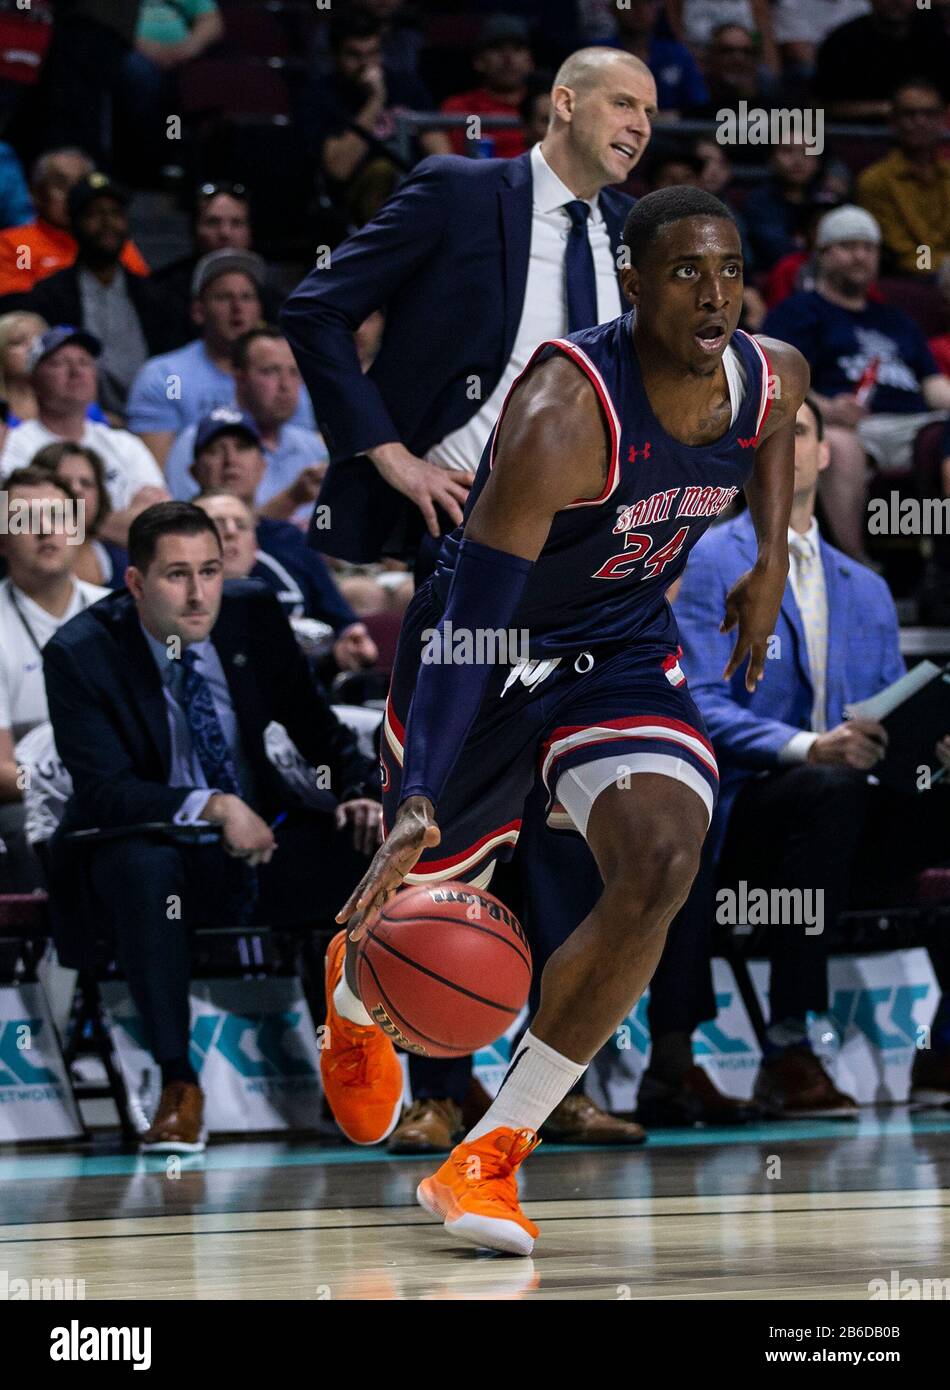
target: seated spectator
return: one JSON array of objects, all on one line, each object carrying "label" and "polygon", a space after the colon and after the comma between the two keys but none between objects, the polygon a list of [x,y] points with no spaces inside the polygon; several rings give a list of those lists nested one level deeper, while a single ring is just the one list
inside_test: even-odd
[{"label": "seated spectator", "polygon": [[[112,931],[150,1050],[162,1072],[162,1097],[142,1149],[199,1151],[204,1147],[203,1096],[189,1058],[189,931],[194,925],[260,923],[278,927],[325,927],[380,840],[378,775],[315,685],[276,599],[262,585],[244,581],[224,586],[220,541],[212,519],[190,504],[171,502],[144,511],[130,533],[129,591],[111,594],[57,634],[44,653],[45,680],[56,745],[74,790],[50,847],[50,881],[57,918],[57,944],[63,962],[87,960],[91,925]],[[330,782],[326,811],[307,805],[267,760],[264,731],[274,721],[282,725],[302,756]],[[78,851],[65,836],[79,827],[130,829],[147,822],[221,828],[220,843],[205,843],[130,833]],[[181,916],[168,914],[170,894],[181,904]]]},{"label": "seated spectator", "polygon": [[219,42],[226,31],[216,0],[146,0],[139,12],[133,48],[124,55],[120,71],[115,120],[115,155],[122,166],[134,167],[137,187],[154,179],[159,170],[174,162],[169,156],[166,121],[169,113],[181,110],[179,72]]},{"label": "seated spectator", "polygon": [[795,292],[767,315],[762,331],[796,345],[810,363],[812,390],[826,420],[832,463],[822,483],[822,501],[839,546],[855,559],[864,559],[868,452],[883,473],[905,473],[911,466],[913,441],[922,426],[950,407],[950,381],[940,375],[921,330],[910,317],[895,307],[871,301],[868,290],[878,273],[880,234],[876,221],[863,209],[847,205],[823,216],[816,234],[817,275],[814,290]]},{"label": "seated spectator", "polygon": [[[61,625],[108,592],[75,576],[80,521],[73,494],[44,470],[29,467],[16,470],[4,483],[0,553],[6,565],[7,575],[0,583],[0,833],[11,859],[8,865],[13,891],[30,891],[40,883],[39,868],[25,839],[23,802],[14,745],[49,717],[43,680],[41,653],[47,641]],[[29,529],[6,524],[25,503],[32,507]],[[38,524],[33,524],[35,506]]]},{"label": "seated spectator", "polygon": [[728,202],[730,189],[733,179],[733,169],[724,147],[711,136],[700,136],[694,142],[691,149],[692,156],[699,164],[697,186]]},{"label": "seated spectator", "polygon": [[[236,493],[209,487],[194,500],[215,522],[221,539],[226,579],[255,578],[271,587],[296,632],[299,619],[318,622],[327,629],[330,647],[338,670],[356,670],[375,665],[377,653],[365,627],[339,592],[321,557],[300,543],[300,538],[289,534],[283,523],[256,517],[253,506]],[[206,471],[213,477],[216,470],[212,464]]]},{"label": "seated spectator", "polygon": [[101,587],[116,589],[124,587],[124,576],[128,561],[127,551],[122,547],[100,538],[98,534],[111,512],[103,460],[94,449],[68,442],[47,445],[35,454],[30,465],[31,469],[44,471],[57,481],[66,485],[73,496],[84,504],[84,527],[82,543],[73,546],[73,572],[76,578]]},{"label": "seated spectator", "polygon": [[551,110],[551,101],[550,96],[553,79],[550,73],[535,73],[531,75],[526,84],[526,94],[520,105],[519,112],[524,132],[526,150],[531,148],[542,140],[547,133],[550,122]]},{"label": "seated spectator", "polygon": [[[720,775],[720,795],[700,871],[686,906],[671,930],[671,943],[687,921],[692,927],[675,960],[667,951],[651,987],[689,1002],[679,1037],[660,1046],[667,1070],[641,1087],[641,1104],[675,1104],[683,1072],[693,1064],[688,1041],[695,1023],[715,1016],[708,946],[714,886],[821,891],[821,931],[774,923],[767,929],[771,964],[767,1041],[753,1096],[768,1114],[782,1118],[855,1115],[855,1101],[838,1091],[809,1045],[806,1015],[826,1012],[829,930],[845,907],[900,902],[918,869],[947,862],[950,841],[950,796],[938,786],[927,794],[901,795],[867,779],[883,755],[888,735],[881,725],[868,719],[844,719],[847,704],[872,696],[904,673],[895,606],[884,581],[830,546],[821,536],[813,514],[818,476],[829,465],[819,409],[806,400],[796,418],[794,498],[789,531],[791,566],[774,637],[780,652],[753,693],[746,690],[744,670],[725,683],[722,674],[734,641],[718,627],[726,594],[755,558],[755,530],[748,512],[709,531],[691,555],[675,606],[683,649],[681,663],[715,748]],[[931,1031],[932,1047],[916,1053],[910,1098],[925,1089],[950,1097],[950,956],[945,937],[932,954],[942,996]],[[950,765],[950,741],[943,739],[934,751],[942,766]]]},{"label": "seated spectator", "polygon": [[420,132],[408,163],[397,150],[395,116],[399,109],[430,110],[431,98],[417,78],[386,71],[383,63],[381,22],[365,8],[355,5],[343,11],[333,11],[329,25],[331,70],[314,72],[301,101],[297,120],[332,194],[351,222],[359,227],[371,219],[394,190],[401,173],[406,173],[420,155],[447,153],[451,148],[442,132]]},{"label": "seated spectator", "polygon": [[133,516],[156,501],[167,498],[161,471],[146,446],[130,432],[88,419],[88,409],[98,393],[96,363],[101,348],[97,339],[81,329],[58,325],[36,339],[30,349],[29,364],[38,407],[37,419],[27,420],[10,430],[0,455],[0,478],[28,464],[38,450],[49,444],[67,441],[94,449],[104,461],[106,487],[112,511],[102,525],[101,537],[123,546]]},{"label": "seated spectator", "polygon": [[779,63],[774,41],[769,0],[667,0],[667,15],[670,26],[677,38],[688,45],[691,51],[706,59],[720,29],[725,26],[742,29],[750,34],[754,32],[759,35],[762,43],[764,61],[772,73],[779,73]]},{"label": "seated spectator", "polygon": [[[379,23],[382,48],[382,59],[386,72],[400,79],[420,80],[419,62],[426,43],[421,27],[419,14],[416,8],[406,9],[403,0],[362,0],[362,8]],[[314,28],[309,50],[316,61],[318,70],[330,71],[332,67],[329,42],[329,26],[321,25]]]},{"label": "seated spectator", "polygon": [[836,121],[887,121],[892,115],[892,95],[896,86],[910,79],[926,78],[940,89],[944,102],[950,100],[950,40],[935,13],[917,7],[914,0],[871,0],[871,13],[856,17],[828,34],[818,50],[814,83],[815,94],[827,111],[827,118]]},{"label": "seated spectator", "polygon": [[701,162],[688,152],[660,147],[645,172],[649,191],[680,185],[698,186]]},{"label": "seated spectator", "polygon": [[20,159],[15,149],[8,143],[0,141],[0,228],[14,227],[30,220],[34,212]]},{"label": "seated spectator", "polygon": [[[527,26],[521,18],[502,14],[490,15],[484,22],[472,58],[473,69],[482,82],[479,87],[449,96],[439,108],[445,113],[468,116],[515,116],[526,94],[526,84],[534,66]],[[526,149],[524,131],[519,128],[486,129],[481,131],[481,138],[492,141],[495,157],[514,158]],[[470,153],[472,144],[464,129],[454,129],[449,134],[452,150],[457,154]]]},{"label": "seated spectator", "polygon": [[[287,520],[295,515],[307,524],[326,469],[327,451],[319,432],[289,423],[299,411],[302,388],[300,373],[288,342],[278,328],[263,326],[251,330],[233,344],[234,406],[251,417],[257,428],[267,468],[255,499],[263,515]],[[191,424],[177,437],[166,462],[166,483],[173,497],[188,501],[197,491],[191,473],[197,425]]]},{"label": "seated spectator", "polygon": [[[704,64],[703,73],[709,98],[694,114],[716,120],[721,109],[738,110],[743,102],[749,108],[771,108],[780,98],[779,84],[766,68],[760,66],[756,44],[751,30],[738,23],[720,23],[712,30]],[[738,161],[759,160],[762,147],[741,145],[732,146],[731,157]]]},{"label": "seated spectator", "polygon": [[[7,422],[12,428],[27,419],[36,419],[38,408],[29,363],[30,349],[34,341],[48,330],[49,326],[41,316],[27,311],[14,311],[0,316],[0,397],[8,406]],[[108,423],[108,418],[95,400],[88,408],[87,413],[91,420]]]},{"label": "seated spectator", "polygon": [[656,80],[658,110],[668,118],[706,105],[709,95],[695,59],[686,45],[667,36],[658,35],[657,31],[665,0],[630,0],[629,6],[616,11],[617,38],[603,41],[611,47],[622,48],[646,63]]},{"label": "seated spectator", "polygon": [[[950,331],[930,338],[928,345],[942,373],[950,378]],[[941,264],[937,277],[937,285],[945,310],[945,318],[950,324],[950,255]],[[0,397],[4,392],[0,391]]]},{"label": "seated spectator", "polygon": [[147,0],[140,10],[133,51],[125,64],[126,74],[137,100],[146,99],[155,88],[161,96],[161,77],[180,68],[203,54],[224,36],[225,26],[216,0]]},{"label": "seated spectator", "polygon": [[[375,663],[376,652],[366,630],[337,590],[321,556],[307,545],[305,535],[293,524],[258,514],[256,534],[259,546],[296,572],[298,583],[306,584],[314,609],[319,605],[321,610],[310,615],[327,621],[344,641],[338,642],[341,668],[352,669]],[[222,490],[238,497],[256,512],[256,499],[266,465],[256,424],[251,417],[229,407],[218,407],[200,422],[195,436],[192,475],[200,491]]]},{"label": "seated spectator", "polygon": [[[202,334],[195,342],[149,360],[140,371],[129,394],[129,428],[138,433],[164,468],[176,435],[220,404],[230,404],[234,402],[235,382],[232,355],[235,342],[261,323],[261,289],[266,277],[266,265],[254,252],[223,250],[210,253],[197,264],[192,280],[192,315]],[[292,423],[308,429],[315,428],[312,409],[308,394],[303,391]]]},{"label": "seated spectator", "polygon": [[859,15],[866,14],[869,8],[868,0],[772,0],[772,17],[775,39],[785,71],[800,79],[810,80],[813,75],[818,47],[830,32]]},{"label": "seated spectator", "polygon": [[[886,268],[902,274],[930,277],[950,250],[950,163],[941,157],[945,101],[936,85],[917,78],[898,87],[894,93],[891,118],[897,147],[882,159],[864,169],[857,179],[857,200],[873,215],[881,228]],[[927,249],[926,261],[921,265],[921,247]]]},{"label": "seated spectator", "polygon": [[[68,196],[74,185],[94,171],[93,161],[78,148],[63,148],[45,153],[35,162],[31,176],[31,192],[36,211],[34,218],[31,211],[23,224],[8,226],[0,232],[0,296],[28,293],[41,280],[73,264],[79,248],[70,230]],[[143,276],[148,274],[148,266],[131,240],[127,240],[121,249],[120,262],[131,273]]]},{"label": "seated spectator", "polygon": [[789,143],[773,147],[769,154],[769,177],[751,190],[743,201],[742,208],[757,272],[770,270],[780,258],[805,247],[806,230],[812,207],[811,195],[820,178],[820,159],[810,153],[805,143]]},{"label": "seated spectator", "polygon": [[121,254],[128,240],[127,195],[103,174],[93,173],[75,183],[68,195],[70,227],[79,247],[73,264],[41,280],[27,296],[18,296],[14,307],[26,308],[43,316],[51,324],[75,324],[99,338],[103,345],[103,360],[100,372],[100,405],[119,416],[124,416],[127,394],[133,378],[150,353],[160,351],[169,345],[170,321],[158,297],[141,276],[129,274],[121,263]]},{"label": "seated spectator", "polygon": [[[243,185],[229,182],[204,183],[197,191],[193,229],[194,246],[189,254],[151,273],[151,284],[160,295],[170,315],[174,313],[178,343],[188,343],[198,335],[199,328],[192,315],[192,281],[198,261],[210,253],[221,250],[251,251],[253,245],[251,211],[247,193]],[[266,280],[259,288],[263,319],[275,323],[283,298]]]}]

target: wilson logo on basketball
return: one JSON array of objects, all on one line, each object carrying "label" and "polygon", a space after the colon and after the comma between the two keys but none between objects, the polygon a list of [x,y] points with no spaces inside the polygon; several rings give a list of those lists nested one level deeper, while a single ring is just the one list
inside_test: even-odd
[{"label": "wilson logo on basketball", "polygon": [[476,908],[476,917],[483,910],[493,921],[503,921],[521,941],[526,942],[526,938],[519,922],[499,903],[489,900],[475,892],[465,893],[440,889],[429,890],[429,896],[434,904],[459,903]]},{"label": "wilson logo on basketball", "polygon": [[381,1005],[377,1004],[371,1011],[372,1016],[379,1026],[399,1045],[405,1049],[423,1056],[429,1056],[426,1048],[409,1040],[403,1033],[392,1021]]}]

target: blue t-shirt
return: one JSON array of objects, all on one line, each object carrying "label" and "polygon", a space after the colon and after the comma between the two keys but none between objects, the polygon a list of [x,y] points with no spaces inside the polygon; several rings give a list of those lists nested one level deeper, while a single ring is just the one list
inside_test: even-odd
[{"label": "blue t-shirt", "polygon": [[[172,431],[178,433],[199,420],[216,406],[234,404],[234,378],[216,366],[208,355],[203,342],[199,339],[177,350],[151,358],[143,364],[132,384],[127,404],[128,427],[133,433]],[[316,426],[307,390],[301,389],[298,410],[292,418],[292,423],[311,430]]]},{"label": "blue t-shirt", "polygon": [[[316,430],[303,428],[289,423],[281,427],[277,450],[263,448],[267,468],[255,498],[257,504],[262,505],[294,482],[304,468],[326,461],[328,453],[321,435]],[[193,459],[196,425],[190,425],[175,439],[166,461],[165,471],[166,485],[173,498],[185,501],[191,500],[199,490],[189,470]],[[312,503],[306,509],[308,516],[312,509]]]},{"label": "blue t-shirt", "polygon": [[[686,46],[675,40],[654,36],[650,42],[647,64],[656,83],[658,110],[683,110],[704,105],[709,101],[709,95],[696,61]],[[601,40],[597,46],[624,47],[614,40]]]},{"label": "blue t-shirt", "polygon": [[869,404],[870,414],[925,412],[928,408],[920,389],[920,382],[939,371],[922,331],[908,315],[894,307],[870,301],[862,311],[853,311],[831,303],[816,291],[803,291],[792,294],[768,314],[761,330],[764,335],[772,336],[798,347],[810,365],[812,390],[828,398],[853,393],[872,358],[879,358],[877,385]]}]

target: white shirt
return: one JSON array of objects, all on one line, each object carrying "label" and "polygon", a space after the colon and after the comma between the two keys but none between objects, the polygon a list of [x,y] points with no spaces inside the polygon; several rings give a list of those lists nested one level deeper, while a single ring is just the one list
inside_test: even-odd
[{"label": "white shirt", "polygon": [[[540,342],[565,335],[568,325],[564,263],[571,222],[564,205],[576,198],[546,162],[538,143],[530,152],[533,189],[532,221],[528,270],[522,312],[510,359],[492,393],[470,420],[428,451],[427,460],[449,469],[475,471],[509,389]],[[610,245],[609,233],[596,197],[588,201],[591,211],[587,226],[595,270],[598,322],[603,323],[619,316],[622,310],[614,248]]]},{"label": "white shirt", "polygon": [[[113,511],[124,511],[139,491],[146,486],[165,487],[164,475],[154,457],[141,440],[126,430],[112,428],[100,422],[86,420],[81,445],[95,450],[103,460],[108,494]],[[62,438],[34,419],[25,421],[10,430],[0,457],[0,477],[5,478],[14,470],[28,465],[38,450],[51,443],[62,442]]]},{"label": "white shirt", "polygon": [[14,586],[8,577],[0,581],[0,728],[12,730],[14,744],[36,726],[49,719],[41,655],[41,650],[56,631],[74,616],[109,593],[108,589],[80,580],[73,580],[74,590],[69,604],[62,617],[55,617]]},{"label": "white shirt", "polygon": [[[817,521],[814,517],[810,527],[804,535],[789,527],[788,536],[790,555],[789,580],[796,603],[801,611],[801,600],[798,581],[798,567],[794,547],[803,539],[809,544],[818,560],[817,576],[824,604],[825,628],[827,632],[827,601],[820,547],[820,534]],[[810,748],[818,737],[818,732],[814,730],[797,732],[779,752],[779,762],[784,763],[806,762]],[[809,650],[809,664],[812,669],[813,687],[816,691],[816,700],[826,695],[827,646],[822,656]],[[813,709],[813,726],[818,722],[824,723],[824,717],[819,721]],[[818,672],[814,669],[816,662],[822,666]]]}]

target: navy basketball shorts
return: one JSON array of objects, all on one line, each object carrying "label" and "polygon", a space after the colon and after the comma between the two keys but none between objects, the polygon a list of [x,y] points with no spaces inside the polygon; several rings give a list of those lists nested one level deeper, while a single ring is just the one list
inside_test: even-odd
[{"label": "navy basketball shorts", "polygon": [[[590,808],[607,785],[633,786],[633,777],[644,772],[667,775],[691,787],[702,800],[710,820],[719,786],[716,761],[701,715],[687,691],[677,649],[669,650],[669,624],[664,620],[661,643],[647,635],[632,643],[493,667],[484,698],[435,812],[442,842],[422,855],[406,882],[417,885],[455,878],[486,888],[496,861],[510,859],[520,832],[525,800],[539,778],[548,792],[547,823],[552,829],[585,834]],[[425,584],[418,590],[406,614],[400,636],[381,737],[384,826],[388,834],[400,803],[405,726],[424,648],[423,631],[437,627],[440,614]]]}]

